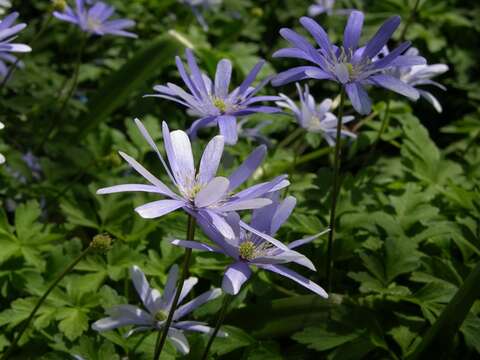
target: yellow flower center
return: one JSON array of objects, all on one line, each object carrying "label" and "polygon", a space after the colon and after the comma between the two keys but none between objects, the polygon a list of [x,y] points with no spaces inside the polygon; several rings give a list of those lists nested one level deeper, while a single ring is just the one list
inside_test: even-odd
[{"label": "yellow flower center", "polygon": [[213,97],[212,101],[214,106],[219,110],[220,110],[221,113],[225,113],[227,110],[227,105],[224,101],[224,100],[217,97]]},{"label": "yellow flower center", "polygon": [[254,243],[250,241],[244,241],[239,247],[239,252],[240,258],[247,260],[251,260],[255,258],[255,251],[256,249]]},{"label": "yellow flower center", "polygon": [[165,311],[158,311],[155,315],[155,319],[158,321],[165,321],[167,319],[168,315]]}]

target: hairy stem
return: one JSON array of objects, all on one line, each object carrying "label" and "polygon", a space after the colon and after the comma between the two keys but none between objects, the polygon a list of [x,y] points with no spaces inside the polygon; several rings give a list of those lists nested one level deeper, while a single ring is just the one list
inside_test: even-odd
[{"label": "hairy stem", "polygon": [[[188,248],[185,251],[185,256],[180,281],[176,290],[175,296],[170,309],[167,319],[163,328],[163,331],[159,331],[156,343],[154,355],[153,360],[159,360],[161,352],[165,344],[169,329],[171,325],[175,311],[177,307],[182,289],[186,278],[188,274],[188,270],[192,251],[192,249]],[[195,218],[191,215],[189,215],[188,220],[187,236],[187,240],[192,241],[194,240],[196,224]]]},{"label": "hairy stem", "polygon": [[202,360],[206,360],[210,351],[210,350],[224,320],[228,309],[228,307],[233,297],[231,295],[227,294],[226,293],[223,303],[222,307],[218,316],[216,325],[210,337],[202,357]]},{"label": "hairy stem", "polygon": [[20,330],[14,339],[10,347],[3,356],[0,360],[6,360],[9,356],[15,349],[23,334],[26,330],[37,312],[50,293],[51,293],[60,282],[92,249],[92,246],[89,246],[59,275],[42,296],[38,301],[33,309],[27,319],[22,326]]},{"label": "hairy stem", "polygon": [[331,288],[333,261],[333,244],[335,236],[335,219],[337,200],[339,189],[339,180],[341,161],[341,138],[342,122],[345,98],[345,91],[342,86],[340,97],[340,103],[338,112],[335,149],[334,164],[334,172],[332,193],[331,200],[330,220],[329,223],[330,230],[328,240],[326,269],[327,287],[327,292],[331,292]]}]

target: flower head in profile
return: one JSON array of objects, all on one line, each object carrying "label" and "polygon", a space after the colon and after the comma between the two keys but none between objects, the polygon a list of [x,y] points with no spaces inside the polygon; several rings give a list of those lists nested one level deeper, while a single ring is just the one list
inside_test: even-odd
[{"label": "flower head in profile", "polygon": [[179,0],[180,2],[190,6],[191,9],[197,20],[202,27],[204,31],[208,31],[209,27],[202,14],[202,11],[206,11],[219,6],[222,2],[222,0]]},{"label": "flower head in profile", "polygon": [[226,59],[221,60],[217,65],[214,81],[200,71],[195,58],[191,50],[187,48],[186,53],[188,65],[190,69],[190,75],[187,71],[180,58],[176,58],[177,68],[189,92],[174,84],[158,85],[153,88],[159,94],[149,95],[174,101],[188,108],[193,115],[199,118],[192,125],[188,131],[191,136],[195,137],[199,129],[211,125],[218,125],[220,132],[224,137],[227,144],[235,144],[238,139],[236,118],[256,113],[274,113],[280,111],[275,107],[257,105],[259,102],[279,100],[278,96],[255,96],[269,81],[268,77],[255,87],[251,86],[264,64],[264,61],[257,63],[240,86],[229,92],[232,70],[232,63]]},{"label": "flower head in profile", "polygon": [[[282,101],[275,103],[280,107],[290,110],[301,127],[305,129],[307,132],[320,133],[325,139],[330,146],[334,146],[338,121],[336,116],[330,111],[333,105],[333,101],[327,98],[318,105],[310,92],[307,84],[303,91],[301,87],[298,83],[296,84],[300,100],[300,107],[292,99],[281,93]],[[344,137],[356,138],[355,134],[347,130],[342,129],[340,134]],[[342,119],[342,125],[355,119],[353,116],[344,116]]]},{"label": "flower head in profile", "polygon": [[[14,25],[15,22],[19,15],[16,11],[0,21],[0,77],[4,78],[8,73],[8,68],[7,63],[14,64],[17,62],[17,58],[10,53],[21,53],[30,52],[31,48],[25,44],[13,43],[12,42],[16,37],[18,33],[26,27],[26,24],[22,23]],[[17,64],[20,66],[23,64],[19,63]]]},{"label": "flower head in profile", "polygon": [[295,198],[290,196],[281,202],[277,193],[271,195],[273,203],[266,207],[253,211],[250,225],[240,220],[236,213],[229,214],[228,220],[235,232],[235,238],[227,239],[212,227],[204,229],[209,237],[216,245],[212,246],[200,242],[180,240],[173,240],[172,244],[179,246],[224,254],[232,258],[234,262],[226,269],[222,283],[222,288],[226,293],[234,295],[238,293],[243,285],[250,277],[252,273],[250,267],[253,266],[279,274],[292,280],[321,296],[327,298],[326,292],[318,285],[283,265],[289,263],[296,263],[315,271],[315,267],[308,258],[293,249],[312,241],[325,232],[306,238],[294,241],[286,245],[272,237],[289,217],[296,203]]},{"label": "flower head in profile", "polygon": [[185,132],[178,130],[170,132],[166,123],[163,123],[163,134],[164,144],[169,166],[164,160],[153,140],[141,122],[137,118],[136,123],[143,136],[158,156],[176,190],[172,190],[135,160],[123,152],[119,153],[129,164],[133,168],[148,181],[151,185],[139,184],[118,185],[98,190],[96,194],[107,194],[123,192],[146,192],[151,193],[169,198],[148,203],[135,209],[140,216],[148,219],[157,218],[181,208],[196,218],[201,227],[211,224],[225,236],[230,238],[234,236],[231,226],[226,222],[225,218],[229,212],[258,208],[271,204],[271,200],[265,195],[289,185],[286,176],[280,176],[271,181],[254,185],[235,194],[235,190],[249,178],[264,159],[267,149],[263,146],[258,147],[229,178],[216,176],[223,152],[224,140],[222,136],[216,136],[207,144],[196,172],[191,144],[188,136]]},{"label": "flower head in profile", "polygon": [[361,114],[368,114],[371,110],[371,101],[365,89],[365,85],[370,85],[382,87],[408,97],[413,100],[418,100],[419,94],[416,89],[395,77],[385,73],[386,69],[401,66],[421,65],[426,63],[425,59],[419,56],[404,54],[410,46],[409,41],[401,44],[386,56],[378,60],[377,56],[400,24],[400,17],[394,16],[387,20],[364,46],[360,46],[359,42],[365,16],[359,11],[352,11],[345,28],[342,46],[336,46],[331,43],[325,30],[311,18],[303,17],[300,21],[304,28],[313,36],[319,47],[318,49],[311,45],[309,41],[291,29],[284,28],[279,33],[291,44],[290,48],[279,49],[273,56],[302,59],[314,64],[309,66],[298,66],[281,73],[271,82],[276,86],[308,78],[330,80],[339,83],[345,90],[355,110]]},{"label": "flower head in profile", "polygon": [[56,18],[76,25],[84,32],[89,34],[102,36],[107,35],[113,35],[125,37],[136,38],[137,35],[125,30],[135,26],[135,22],[133,20],[125,19],[120,19],[110,20],[115,11],[115,8],[101,1],[97,2],[85,0],[76,0],[76,6],[74,10],[71,6],[67,6],[63,12],[56,11],[53,13]]},{"label": "flower head in profile", "polygon": [[[445,91],[447,89],[441,84],[431,79],[435,77],[447,72],[449,68],[446,64],[434,64],[430,65],[426,64],[420,64],[422,65],[402,66],[388,69],[387,73],[399,79],[405,83],[415,88],[419,92],[420,96],[429,102],[434,107],[437,112],[442,113],[442,106],[432,93],[423,89],[422,86],[429,85],[435,86]],[[409,56],[419,56],[419,51],[415,48],[409,48],[405,54]],[[382,56],[388,56],[389,51],[386,45],[382,52]]]},{"label": "flower head in profile", "polygon": [[[126,333],[126,337],[140,331],[159,330],[163,328],[171,308],[177,288],[178,266],[174,264],[169,272],[163,295],[157,290],[151,288],[143,272],[137,266],[133,266],[130,272],[133,284],[143,304],[143,309],[136,306],[127,304],[114,306],[106,311],[109,316],[95,322],[92,326],[95,331],[103,332],[126,326],[133,326],[132,330]],[[221,289],[212,289],[177,308],[174,313],[173,320],[168,332],[168,338],[177,350],[186,355],[189,351],[189,344],[183,331],[190,331],[204,333],[210,333],[214,331],[204,322],[180,320],[200,306],[219,297],[221,293]],[[199,280],[194,277],[186,279],[180,294],[179,305],[183,302]],[[219,336],[226,336],[224,332],[219,332]]]}]

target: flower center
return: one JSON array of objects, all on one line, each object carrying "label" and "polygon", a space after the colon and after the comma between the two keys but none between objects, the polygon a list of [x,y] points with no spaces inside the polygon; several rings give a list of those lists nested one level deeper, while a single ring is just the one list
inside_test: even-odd
[{"label": "flower center", "polygon": [[241,259],[247,260],[249,261],[254,259],[255,257],[256,249],[255,244],[251,241],[250,240],[243,242],[239,247],[239,255]]},{"label": "flower center", "polygon": [[88,17],[87,21],[87,25],[88,29],[93,30],[91,31],[96,31],[101,27],[102,23],[101,21],[95,18],[89,17]]},{"label": "flower center", "polygon": [[212,99],[213,104],[221,113],[225,113],[226,112],[228,108],[227,105],[224,100],[218,97],[214,96]]},{"label": "flower center", "polygon": [[162,322],[160,321],[164,321],[166,320],[168,316],[167,312],[161,310],[159,311],[155,314],[155,318],[156,320]]}]

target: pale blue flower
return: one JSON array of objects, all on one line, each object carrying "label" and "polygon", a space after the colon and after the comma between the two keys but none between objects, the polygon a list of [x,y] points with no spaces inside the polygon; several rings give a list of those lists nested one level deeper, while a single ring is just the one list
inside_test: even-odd
[{"label": "pale blue flower", "polygon": [[[24,23],[13,25],[18,17],[19,15],[16,11],[0,21],[0,77],[4,78],[8,74],[9,68],[6,63],[14,64],[17,62],[17,58],[10,53],[23,53],[30,52],[32,49],[28,45],[17,43],[11,43],[16,38],[18,33],[24,29],[27,25]],[[19,63],[17,64],[20,66],[23,64]]]},{"label": "pale blue flower", "polygon": [[[125,336],[127,337],[137,332],[151,330],[159,331],[163,328],[173,303],[177,287],[178,273],[178,265],[173,265],[169,272],[163,295],[157,290],[151,288],[144,274],[139,267],[133,266],[130,272],[133,284],[143,304],[143,309],[136,306],[127,304],[114,306],[106,311],[109,317],[101,319],[92,324],[92,329],[101,332],[107,331],[126,326],[134,326]],[[174,347],[183,354],[187,354],[190,348],[188,341],[183,331],[190,331],[211,334],[214,330],[203,322],[183,320],[181,319],[200,306],[219,297],[221,293],[221,289],[212,289],[176,308],[173,315],[173,320],[168,331],[168,338]],[[184,283],[180,294],[179,305],[185,300],[198,281],[196,277],[189,277]],[[225,332],[219,332],[218,336],[226,336]]]}]

